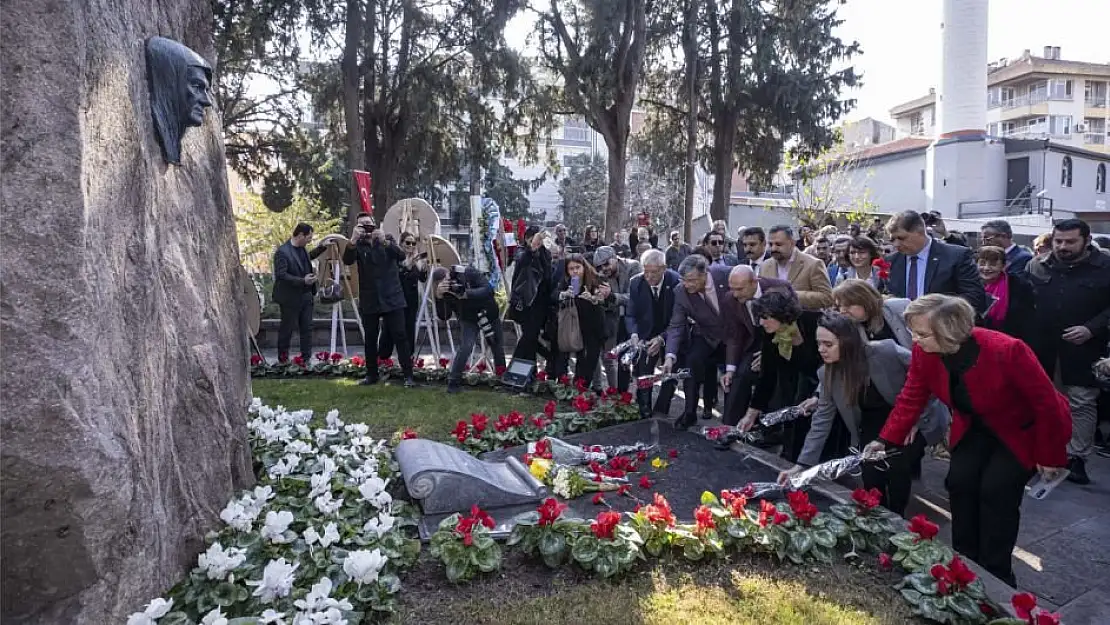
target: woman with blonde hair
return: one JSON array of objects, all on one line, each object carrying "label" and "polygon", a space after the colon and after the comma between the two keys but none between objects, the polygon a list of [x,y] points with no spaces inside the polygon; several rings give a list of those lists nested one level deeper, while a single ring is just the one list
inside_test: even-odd
[{"label": "woman with blonde hair", "polygon": [[834,300],[839,311],[861,323],[869,341],[892,339],[907,350],[912,347],[912,339],[903,315],[910,300],[902,298],[884,299],[879,292],[870,282],[859,279],[849,279],[840,283],[833,290]]},{"label": "woman with blonde hair", "polygon": [[952,518],[952,543],[955,549],[1010,585],[1017,585],[1010,560],[1020,524],[1020,509],[1027,481],[1038,471],[1047,479],[1055,479],[1067,461],[1067,447],[1072,427],[1067,399],[1057,392],[1032,351],[1024,342],[996,331],[975,327],[976,313],[962,298],[930,293],[910,303],[904,314],[915,344],[906,382],[878,438],[864,448],[865,457],[903,443],[916,425],[929,400],[934,396],[950,408],[953,416],[951,431],[951,458],[946,482]]}]

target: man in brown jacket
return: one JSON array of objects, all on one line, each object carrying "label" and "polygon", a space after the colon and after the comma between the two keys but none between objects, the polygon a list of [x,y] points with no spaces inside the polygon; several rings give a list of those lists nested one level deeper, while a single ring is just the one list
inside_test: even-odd
[{"label": "man in brown jacket", "polygon": [[778,279],[790,282],[798,296],[801,306],[807,310],[819,310],[833,306],[834,300],[826,266],[822,261],[797,249],[795,243],[793,229],[785,225],[778,225],[770,228],[768,244],[771,257],[761,265],[759,272],[761,277]]}]

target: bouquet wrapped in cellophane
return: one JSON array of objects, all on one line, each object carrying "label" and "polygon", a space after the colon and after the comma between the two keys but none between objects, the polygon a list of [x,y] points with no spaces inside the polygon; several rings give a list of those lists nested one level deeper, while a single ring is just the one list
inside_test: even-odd
[{"label": "bouquet wrapped in cellophane", "polygon": [[[552,458],[558,465],[583,465],[592,462],[605,463],[614,456],[652,450],[656,445],[639,442],[629,445],[594,445],[578,446],[554,437],[547,437],[543,440],[548,441]],[[535,443],[529,443],[529,453],[535,453]]]},{"label": "bouquet wrapped in cellophane", "polygon": [[793,421],[805,415],[803,409],[798,406],[792,406],[764,414],[760,418],[760,423],[765,427],[769,427]]}]

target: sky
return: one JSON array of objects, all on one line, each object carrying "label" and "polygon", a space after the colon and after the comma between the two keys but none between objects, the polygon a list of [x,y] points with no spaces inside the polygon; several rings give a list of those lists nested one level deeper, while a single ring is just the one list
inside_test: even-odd
[{"label": "sky", "polygon": [[[853,63],[863,75],[863,85],[848,95],[857,99],[857,106],[845,119],[853,120],[869,117],[890,122],[889,110],[896,105],[924,95],[939,82],[940,31],[942,0],[850,0],[838,10],[844,21],[839,33],[843,39],[859,41],[863,51]],[[1110,0],[992,0],[989,6],[988,59],[992,62],[1002,58],[1017,59],[1025,48],[1038,57],[1046,45],[1060,46],[1063,60],[1110,63]],[[518,49],[526,46],[531,34],[532,15],[521,15],[511,23],[507,35],[510,45]],[[540,0],[535,4],[538,9],[547,2]]]}]

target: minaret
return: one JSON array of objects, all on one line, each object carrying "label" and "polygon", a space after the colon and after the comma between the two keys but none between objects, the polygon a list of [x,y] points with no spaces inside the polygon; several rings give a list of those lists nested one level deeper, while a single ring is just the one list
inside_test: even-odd
[{"label": "minaret", "polygon": [[936,103],[937,118],[936,135],[927,152],[926,177],[927,209],[940,211],[945,217],[957,217],[960,202],[1004,199],[1005,181],[998,179],[998,154],[1002,149],[1001,143],[993,144],[986,137],[988,0],[943,0],[940,86]]}]

